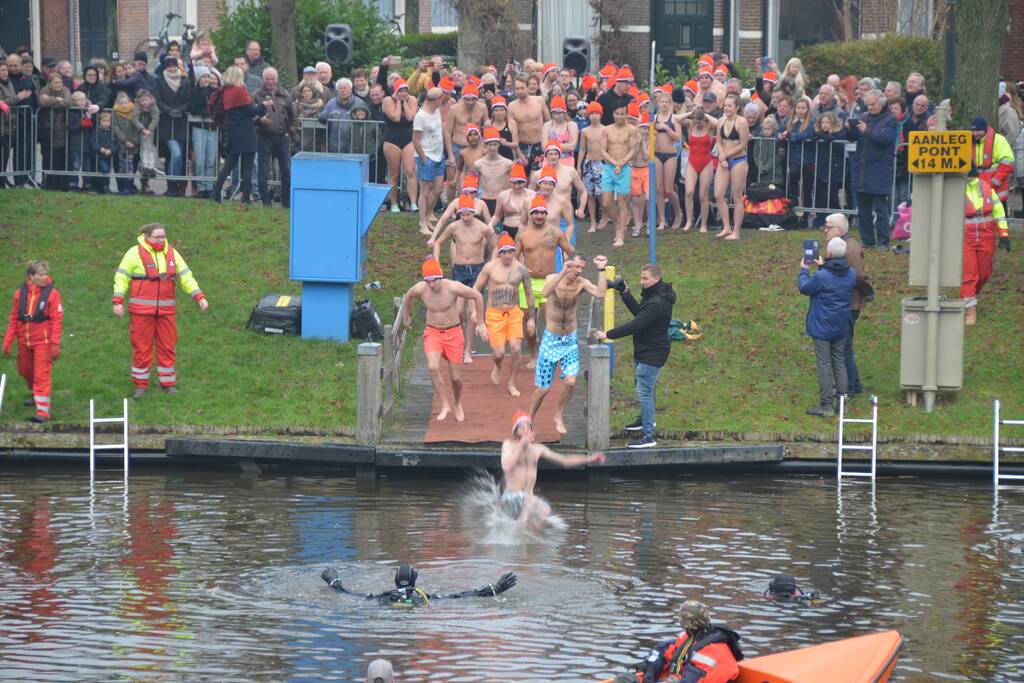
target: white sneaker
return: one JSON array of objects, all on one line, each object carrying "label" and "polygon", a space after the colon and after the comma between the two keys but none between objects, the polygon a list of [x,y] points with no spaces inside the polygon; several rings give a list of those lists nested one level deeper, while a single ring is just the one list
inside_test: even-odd
[{"label": "white sneaker", "polygon": [[409,211],[412,213],[417,213],[418,211],[418,207],[416,203],[411,203]]},{"label": "white sneaker", "polygon": [[390,212],[393,213],[398,213],[400,212],[400,208],[397,203],[395,203],[391,205]]},{"label": "white sneaker", "polygon": [[785,231],[782,227],[776,224],[771,224],[768,226],[759,228],[760,231],[774,232]]}]

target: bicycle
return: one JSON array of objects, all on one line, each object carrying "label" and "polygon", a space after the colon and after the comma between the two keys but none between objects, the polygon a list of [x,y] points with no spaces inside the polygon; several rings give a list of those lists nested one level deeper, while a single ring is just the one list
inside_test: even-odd
[{"label": "bicycle", "polygon": [[[162,27],[158,37],[150,37],[140,41],[136,47],[134,52],[146,52],[151,64],[155,62],[159,55],[166,52],[171,41],[169,35],[170,25],[174,19],[184,19],[179,15],[170,11],[165,17]],[[195,40],[196,32],[194,25],[183,23],[183,28],[180,40],[181,54],[187,56],[191,49],[191,44]]]},{"label": "bicycle", "polygon": [[404,20],[405,14],[392,16],[388,21],[389,32],[398,37],[402,37],[404,34],[402,23],[402,18]]}]

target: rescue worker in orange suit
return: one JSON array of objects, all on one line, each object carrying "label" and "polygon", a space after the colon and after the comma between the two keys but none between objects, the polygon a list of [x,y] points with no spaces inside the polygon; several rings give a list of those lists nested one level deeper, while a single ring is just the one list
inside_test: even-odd
[{"label": "rescue worker in orange suit", "polygon": [[35,260],[28,263],[26,280],[14,294],[11,312],[2,348],[4,356],[10,356],[14,339],[18,340],[18,353],[17,362],[19,374],[23,377],[33,395],[24,405],[35,407],[35,413],[29,420],[36,423],[48,422],[51,417],[51,376],[52,364],[61,354],[61,344],[63,309],[60,293],[55,289],[49,273],[49,265],[44,261]]},{"label": "rescue worker in orange suit", "polygon": [[643,681],[669,680],[684,683],[722,683],[735,680],[739,674],[738,662],[744,658],[739,646],[739,635],[727,628],[711,625],[709,611],[705,605],[697,601],[690,600],[683,603],[680,612],[680,620],[684,625],[684,630],[675,638],[664,641],[653,650],[639,668],[643,671]]},{"label": "rescue worker in orange suit", "polygon": [[1010,187],[1013,178],[1015,161],[1012,149],[1006,138],[989,126],[985,118],[979,116],[972,119],[971,128],[974,144],[974,163],[978,167],[980,180],[987,181],[997,194],[1000,202],[1005,206],[1008,201]]},{"label": "rescue worker in orange suit", "polygon": [[176,285],[196,302],[202,312],[208,309],[208,303],[183,257],[168,243],[164,226],[157,222],[141,226],[137,245],[126,252],[115,273],[113,292],[113,314],[123,318],[126,296],[130,318],[130,337],[133,349],[131,374],[135,385],[135,398],[140,398],[148,388],[150,381],[154,342],[156,346],[158,382],[162,390],[168,393],[177,393],[175,368],[177,335],[176,318]]},{"label": "rescue worker in orange suit", "polygon": [[1010,253],[1011,247],[1003,204],[999,200],[997,192],[980,173],[977,168],[973,167],[969,173],[965,194],[965,215],[963,276],[959,296],[965,301],[965,325],[976,325],[978,296],[993,272],[993,260],[997,246]]}]

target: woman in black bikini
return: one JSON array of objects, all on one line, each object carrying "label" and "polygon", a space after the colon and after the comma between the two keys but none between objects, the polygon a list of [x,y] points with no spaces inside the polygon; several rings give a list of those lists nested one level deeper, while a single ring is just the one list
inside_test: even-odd
[{"label": "woman in black bikini", "polygon": [[665,230],[665,203],[666,197],[671,202],[674,218],[671,229],[676,230],[681,227],[682,212],[675,184],[675,180],[678,167],[678,154],[676,146],[682,135],[681,127],[677,122],[673,113],[670,95],[663,90],[656,90],[655,95],[658,106],[654,121],[655,135],[656,178],[655,183],[657,202],[657,228],[659,232]]},{"label": "woman in black bikini", "polygon": [[412,125],[418,106],[416,99],[409,96],[408,86],[404,80],[398,78],[393,84],[394,90],[391,96],[385,98],[382,103],[382,109],[384,116],[383,149],[387,164],[390,182],[392,186],[390,197],[392,212],[399,212],[398,196],[399,190],[399,175],[404,170],[407,191],[411,205],[409,211],[418,212],[417,202],[418,188],[414,156],[415,152],[412,142]]},{"label": "woman in black bikini", "polygon": [[499,130],[502,140],[499,147],[499,155],[515,162],[519,153],[518,133],[515,121],[508,116],[506,97],[497,95],[491,100],[490,119],[485,123],[485,127],[493,127]]},{"label": "woman in black bikini", "polygon": [[[748,123],[739,113],[739,99],[735,94],[726,95],[723,107],[723,116],[719,123],[717,132],[718,164],[715,177],[715,193],[716,201],[723,224],[722,231],[714,236],[718,239],[739,240],[744,214],[743,196],[745,191],[748,166],[746,154],[749,136]],[[726,192],[730,185],[733,204],[733,217],[731,224]]]}]

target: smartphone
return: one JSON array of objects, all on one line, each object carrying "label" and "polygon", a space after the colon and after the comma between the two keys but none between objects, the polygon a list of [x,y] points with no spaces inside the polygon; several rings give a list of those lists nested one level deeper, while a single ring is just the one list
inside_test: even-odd
[{"label": "smartphone", "polygon": [[818,240],[803,240],[803,261],[806,263],[816,262],[819,257],[819,244]]}]

